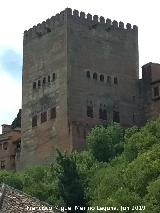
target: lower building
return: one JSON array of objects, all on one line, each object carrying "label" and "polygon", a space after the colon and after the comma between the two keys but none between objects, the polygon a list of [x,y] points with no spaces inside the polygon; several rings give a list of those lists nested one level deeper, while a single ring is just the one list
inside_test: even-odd
[{"label": "lower building", "polygon": [[16,166],[18,163],[20,159],[21,134],[21,130],[17,128],[15,129],[11,129],[11,126],[7,125],[2,125],[2,133],[0,136],[0,170],[5,170],[16,171]]}]

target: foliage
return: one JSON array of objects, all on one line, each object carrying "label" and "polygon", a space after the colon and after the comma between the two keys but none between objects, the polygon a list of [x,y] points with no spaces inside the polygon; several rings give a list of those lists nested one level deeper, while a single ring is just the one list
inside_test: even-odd
[{"label": "foliage", "polygon": [[58,180],[59,192],[65,203],[65,206],[66,208],[71,207],[71,211],[68,212],[82,212],[78,209],[79,210],[75,210],[75,206],[80,206],[84,207],[86,206],[86,202],[84,190],[80,177],[78,173],[77,168],[73,155],[61,154],[58,150],[57,165],[57,172]]},{"label": "foliage", "polygon": [[[138,212],[131,209],[131,207],[135,205],[145,206],[145,211],[141,211],[139,212],[151,213],[149,212],[160,213],[160,127],[160,120],[148,122],[144,128],[133,127],[126,129],[121,128],[117,123],[106,127],[100,126],[93,129],[87,139],[88,150],[80,153],[75,152],[68,154],[62,154],[58,152],[57,162],[47,166],[39,166],[16,173],[4,171],[0,171],[0,183],[5,183],[49,203],[53,205],[62,206],[72,206],[72,211],[68,212],[79,212],[73,209],[75,205],[84,207],[91,206],[116,206],[118,212],[120,212],[120,206],[128,206],[130,210],[122,212]],[[115,212],[115,210],[110,210],[110,212]],[[95,210],[94,212],[100,212]]]},{"label": "foliage", "polygon": [[134,212],[131,210],[131,206],[138,205],[142,205],[146,206],[145,212],[149,213],[153,212],[157,213],[160,212],[160,205],[159,207],[160,199],[160,187],[159,183],[160,165],[160,146],[159,142],[160,138],[160,120],[149,122],[145,127],[141,128],[133,127],[125,130],[124,141],[124,152],[119,156],[113,159],[102,167],[97,169],[94,174],[90,181],[89,186],[87,193],[90,198],[89,206],[94,206],[98,205],[105,206],[116,206],[117,208],[120,206],[129,206],[130,210],[125,212]]},{"label": "foliage", "polygon": [[87,141],[88,147],[91,153],[92,153],[96,160],[104,162],[107,162],[114,158],[116,155],[120,154],[123,150],[124,132],[120,125],[116,123],[113,123],[113,124],[107,127],[100,126],[93,129],[87,138]]},{"label": "foliage", "polygon": [[12,129],[14,129],[18,127],[21,127],[21,109],[20,109],[17,115],[17,116],[13,121],[11,125]]}]

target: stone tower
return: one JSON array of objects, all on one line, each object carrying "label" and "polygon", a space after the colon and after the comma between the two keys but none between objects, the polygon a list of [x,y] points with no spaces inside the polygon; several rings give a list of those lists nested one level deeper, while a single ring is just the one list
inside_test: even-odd
[{"label": "stone tower", "polygon": [[113,121],[119,122],[124,126],[129,126],[140,123],[139,108],[138,83],[138,27],[127,24],[125,28],[122,22],[106,20],[102,17],[94,16],[80,12],[67,8],[67,9],[38,25],[24,32],[23,73],[22,122],[22,141],[21,162],[20,164],[22,168],[37,164],[47,163],[54,160],[56,147],[63,151],[81,150],[85,148],[85,137],[92,127],[98,124],[108,123]]}]

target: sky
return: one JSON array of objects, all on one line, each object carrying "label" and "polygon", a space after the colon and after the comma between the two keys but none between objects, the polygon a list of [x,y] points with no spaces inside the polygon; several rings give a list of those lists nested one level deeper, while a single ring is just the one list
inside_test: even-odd
[{"label": "sky", "polygon": [[20,0],[1,0],[0,11],[0,28],[1,26],[0,35],[0,125],[5,124],[11,124],[18,112],[19,108],[21,108],[21,89],[22,64],[23,56],[23,32],[31,27],[40,23],[63,10],[67,7],[88,13],[95,15],[103,16],[112,20],[122,21],[126,24],[127,23],[138,25],[139,33],[139,63],[140,67],[149,62],[153,62],[160,63],[160,53],[159,55],[160,47],[160,14],[159,10],[160,2],[159,0],[57,0],[59,1],[51,0],[26,0],[28,1]]}]

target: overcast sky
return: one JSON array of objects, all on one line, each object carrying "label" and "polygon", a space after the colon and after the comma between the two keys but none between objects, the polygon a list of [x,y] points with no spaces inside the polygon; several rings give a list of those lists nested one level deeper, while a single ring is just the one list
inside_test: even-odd
[{"label": "overcast sky", "polygon": [[21,86],[22,64],[22,51],[23,31],[30,28],[34,25],[38,24],[63,10],[67,7],[95,15],[103,16],[112,20],[122,21],[125,23],[137,24],[139,28],[139,45],[140,67],[146,63],[151,62],[160,63],[160,14],[159,10],[160,6],[159,0],[57,0],[59,1],[51,0],[13,0],[1,0],[0,9],[0,86],[0,125],[6,123],[10,124],[18,112],[18,109],[21,108]]}]

